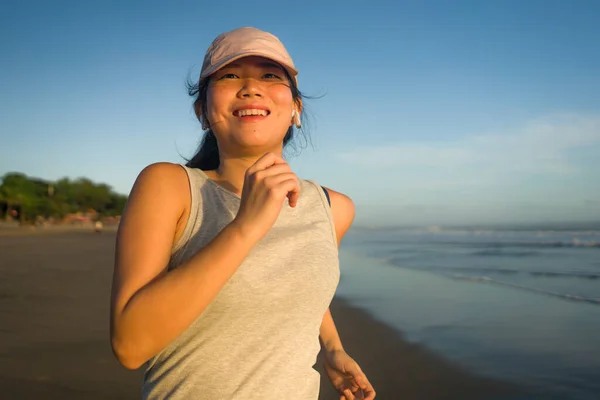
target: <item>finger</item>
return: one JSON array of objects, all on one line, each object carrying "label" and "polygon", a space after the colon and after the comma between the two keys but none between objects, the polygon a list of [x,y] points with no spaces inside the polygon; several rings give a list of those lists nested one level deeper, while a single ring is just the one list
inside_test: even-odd
[{"label": "finger", "polygon": [[354,379],[360,387],[360,388],[364,389],[368,387],[369,386],[369,382],[365,375],[362,373],[361,373],[354,377]]},{"label": "finger", "polygon": [[289,193],[295,191],[298,186],[298,183],[296,178],[295,177],[283,181],[276,186],[275,186],[274,190],[279,191],[280,191],[286,196],[287,196],[289,200]]},{"label": "finger", "polygon": [[[296,175],[291,172],[286,172],[288,173],[283,173],[271,176],[265,177],[263,181],[265,188],[277,188],[280,184],[289,180],[292,180],[297,183],[298,180]],[[291,187],[290,190],[291,192]]]},{"label": "finger", "polygon": [[375,398],[375,392],[371,384],[364,373],[360,372],[360,373],[352,377],[352,378],[356,385],[358,385],[357,389],[360,388],[365,400],[371,400]]},{"label": "finger", "polygon": [[298,181],[295,189],[288,193],[288,195],[289,203],[291,207],[295,207],[296,206],[300,196],[300,186]]},{"label": "finger", "polygon": [[355,380],[359,385],[362,390],[366,392],[370,391],[374,391],[373,388],[371,384],[364,374],[362,374],[362,375],[356,378],[355,379]]},{"label": "finger", "polygon": [[363,392],[366,397],[364,397],[364,400],[374,400],[377,392],[373,391],[370,392],[364,391]]},{"label": "finger", "polygon": [[364,389],[368,387],[370,384],[365,374],[364,373],[356,363],[355,365],[350,367],[348,371],[348,373],[352,375],[353,380],[358,384],[360,388]]},{"label": "finger", "polygon": [[355,400],[355,397],[350,389],[345,389],[343,393],[344,393],[345,398],[348,400]]},{"label": "finger", "polygon": [[246,171],[250,174],[270,167],[276,164],[286,164],[285,160],[280,156],[272,152],[268,152],[261,157]]},{"label": "finger", "polygon": [[264,171],[269,173],[271,174],[275,174],[288,172],[292,172],[291,169],[290,165],[288,163],[284,162],[285,163],[276,163],[269,167],[264,170]]},{"label": "finger", "polygon": [[371,400],[375,399],[376,393],[373,387],[369,384],[369,386],[365,389],[363,389],[364,399],[365,400]]},{"label": "finger", "polygon": [[255,172],[254,175],[257,180],[265,179],[267,177],[285,173],[290,173],[292,172],[289,164],[285,163],[283,164],[275,164],[265,169],[261,170]]}]

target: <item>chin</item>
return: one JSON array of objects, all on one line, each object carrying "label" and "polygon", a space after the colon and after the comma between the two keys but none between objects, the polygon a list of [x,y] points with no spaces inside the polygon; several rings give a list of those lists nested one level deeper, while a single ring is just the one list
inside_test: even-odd
[{"label": "chin", "polygon": [[241,144],[240,149],[241,147],[241,152],[245,155],[257,155],[261,156],[267,152],[276,152],[281,151],[282,148],[280,144],[270,142],[262,143],[258,143],[254,142],[252,143],[247,143]]},{"label": "chin", "polygon": [[274,137],[271,135],[255,132],[257,131],[252,131],[252,132],[237,134],[234,140],[239,146],[246,148],[276,148],[282,143],[284,136],[278,137]]}]

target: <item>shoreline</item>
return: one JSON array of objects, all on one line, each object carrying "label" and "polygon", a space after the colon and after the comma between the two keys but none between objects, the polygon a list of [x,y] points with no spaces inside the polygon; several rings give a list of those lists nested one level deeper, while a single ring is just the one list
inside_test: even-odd
[{"label": "shoreline", "polygon": [[[86,233],[95,233],[95,228],[92,223],[88,224],[42,225],[26,225],[22,226],[15,224],[0,224],[0,236],[15,236],[47,234],[56,234],[77,232]],[[118,228],[118,225],[104,225],[102,232],[107,233],[116,232]]]},{"label": "shoreline", "polygon": [[[488,399],[511,399],[523,394],[524,390],[515,384],[480,376],[446,359],[441,355],[422,345],[407,341],[399,331],[374,317],[367,311],[353,305],[342,297],[335,297],[331,305],[331,311],[346,352],[357,361],[377,392],[377,398],[385,399],[420,400],[447,399],[475,400]],[[321,367],[322,358],[320,353],[316,369],[321,373],[321,400],[334,399],[336,394]]]},{"label": "shoreline", "polygon": [[[3,322],[0,332],[0,388],[7,398],[86,399],[127,399],[140,397],[141,370],[129,371],[118,364],[110,349],[108,327],[109,303],[115,232],[105,232],[101,234],[79,230],[70,230],[50,235],[13,235],[0,237],[0,318]],[[514,385],[476,376],[420,345],[408,342],[393,328],[375,319],[365,311],[352,306],[341,297],[336,297],[330,306],[345,349],[358,362],[376,389],[378,399],[507,399],[519,393]],[[339,399],[321,368],[321,354],[315,368],[321,373],[321,400]]]}]

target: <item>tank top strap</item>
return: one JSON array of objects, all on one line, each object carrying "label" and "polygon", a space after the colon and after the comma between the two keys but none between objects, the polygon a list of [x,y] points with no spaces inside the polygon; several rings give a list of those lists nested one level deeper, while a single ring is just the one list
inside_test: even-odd
[{"label": "tank top strap", "polygon": [[194,227],[197,226],[198,218],[202,216],[200,214],[201,200],[201,188],[204,186],[206,178],[204,174],[199,170],[195,168],[191,168],[184,165],[180,165],[186,172],[188,179],[190,194],[190,211],[188,219],[186,223],[184,231],[179,239],[174,244],[171,252],[172,254],[180,250],[183,245],[189,241],[193,234]]}]

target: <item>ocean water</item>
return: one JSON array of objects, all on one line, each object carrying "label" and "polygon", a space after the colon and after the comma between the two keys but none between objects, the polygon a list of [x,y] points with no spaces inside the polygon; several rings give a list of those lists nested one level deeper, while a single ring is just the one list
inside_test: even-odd
[{"label": "ocean water", "polygon": [[408,340],[422,343],[453,361],[477,373],[521,384],[529,390],[531,399],[600,399],[600,226],[588,226],[439,228],[353,229],[346,235],[340,253],[342,275],[337,294],[401,331]]}]

